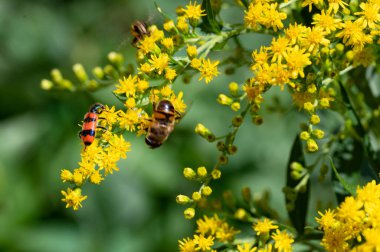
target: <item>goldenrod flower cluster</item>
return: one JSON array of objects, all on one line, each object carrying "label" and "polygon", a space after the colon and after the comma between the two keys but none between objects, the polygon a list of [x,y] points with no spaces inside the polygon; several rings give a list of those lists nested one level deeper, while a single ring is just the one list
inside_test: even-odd
[{"label": "goldenrod flower cluster", "polygon": [[235,235],[239,233],[239,231],[229,225],[225,220],[220,218],[216,213],[214,216],[210,217],[205,216],[202,218],[197,220],[197,228],[192,238],[188,237],[183,239],[179,241],[179,251],[183,252],[202,251],[217,251],[212,249],[216,243],[228,243],[233,241]]},{"label": "goldenrod flower cluster", "polygon": [[323,213],[319,211],[320,217],[316,219],[319,224],[319,228],[323,231],[324,235],[321,244],[329,251],[378,251],[380,248],[380,187],[374,180],[362,187],[358,187],[356,191],[356,196],[352,196],[346,197],[344,201],[335,209],[328,209]]},{"label": "goldenrod flower cluster", "polygon": [[292,251],[292,245],[294,242],[293,236],[286,231],[282,231],[270,220],[266,218],[255,222],[252,227],[257,236],[247,237],[240,239],[235,236],[241,232],[228,224],[226,221],[215,214],[213,217],[204,216],[196,221],[197,225],[197,228],[192,238],[189,237],[179,240],[179,250],[182,252],[205,251],[220,251],[225,247],[220,245],[223,244],[234,251],[243,252],[254,252],[275,251],[288,252]]},{"label": "goldenrod flower cluster", "polygon": [[309,152],[316,152],[319,148],[316,140],[324,138],[324,131],[315,127],[320,121],[318,114],[319,110],[330,108],[331,104],[335,99],[336,92],[329,78],[323,77],[332,73],[338,74],[350,64],[356,65],[361,64],[368,65],[375,60],[370,54],[370,47],[373,40],[378,38],[378,33],[380,17],[378,13],[380,3],[371,0],[360,3],[358,11],[354,8],[349,9],[345,1],[330,1],[308,0],[302,2],[302,6],[309,6],[309,10],[314,6],[322,11],[313,16],[313,21],[311,27],[292,22],[286,29],[281,21],[287,17],[286,13],[281,11],[281,6],[273,1],[252,1],[245,13],[244,21],[247,27],[256,31],[260,31],[264,29],[281,30],[268,47],[264,46],[252,52],[253,63],[251,69],[254,75],[243,87],[248,99],[251,103],[258,105],[263,101],[262,94],[272,86],[288,87],[292,94],[294,102],[299,108],[307,112],[310,116],[307,129],[301,133],[301,137],[306,143],[306,147]]}]

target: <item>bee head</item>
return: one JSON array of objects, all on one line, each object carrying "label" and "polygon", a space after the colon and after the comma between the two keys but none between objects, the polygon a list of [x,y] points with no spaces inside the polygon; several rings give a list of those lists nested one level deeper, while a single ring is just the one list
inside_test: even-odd
[{"label": "bee head", "polygon": [[151,149],[157,148],[162,145],[162,143],[154,141],[153,141],[147,137],[146,136],[145,141],[148,146],[150,146]]},{"label": "bee head", "polygon": [[163,100],[159,102],[156,108],[157,111],[162,111],[173,112],[174,114],[175,110],[173,104],[169,101],[167,100]]}]

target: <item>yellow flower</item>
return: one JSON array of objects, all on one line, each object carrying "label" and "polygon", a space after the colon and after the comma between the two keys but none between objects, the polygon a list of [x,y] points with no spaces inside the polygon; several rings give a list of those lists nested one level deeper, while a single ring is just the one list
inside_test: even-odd
[{"label": "yellow flower", "polygon": [[346,9],[345,8],[348,4],[342,0],[328,0],[329,6],[328,11],[329,11],[333,10],[334,13],[337,13],[339,9],[340,6],[342,9]]},{"label": "yellow flower", "polygon": [[149,82],[143,79],[140,79],[138,78],[136,87],[138,92],[143,93],[149,86]]},{"label": "yellow flower", "polygon": [[170,68],[167,68],[165,71],[165,78],[171,82],[177,75],[175,70]]},{"label": "yellow flower", "polygon": [[153,68],[149,63],[145,62],[146,63],[141,64],[139,70],[140,70],[140,74],[141,73],[149,74],[153,69]]},{"label": "yellow flower", "polygon": [[173,94],[170,96],[170,100],[172,103],[175,109],[178,113],[184,113],[187,107],[183,100],[183,93],[181,90],[178,94],[178,96],[175,96],[175,94]]},{"label": "yellow flower", "polygon": [[[287,38],[279,36],[281,37],[275,38],[272,40],[271,45],[268,49],[272,51],[272,62],[281,62],[285,53],[287,47],[289,43],[289,41]],[[262,60],[262,63],[266,63],[267,61],[265,58],[263,62]],[[257,60],[254,61],[257,62]]]},{"label": "yellow flower", "polygon": [[188,57],[192,59],[193,58],[197,56],[197,47],[192,45],[188,45],[190,46],[187,46],[187,50],[186,50]]},{"label": "yellow flower", "polygon": [[61,201],[66,202],[66,208],[72,207],[74,211],[79,209],[79,207],[82,207],[81,202],[87,198],[87,196],[82,196],[80,188],[75,188],[77,189],[73,190],[70,188],[68,188],[67,191],[63,191],[63,189],[61,192],[64,197]]},{"label": "yellow flower", "polygon": [[237,248],[238,252],[253,252],[257,251],[257,247],[252,247],[252,245],[248,243],[245,243],[241,245],[239,244],[238,243]]},{"label": "yellow flower", "polygon": [[378,23],[380,20],[380,12],[379,14],[380,9],[380,5],[379,5],[375,3],[367,2],[369,3],[362,3],[358,6],[364,11],[358,12],[356,12],[355,15],[363,15],[356,21],[363,24],[363,28],[370,27],[368,28],[374,29],[376,24],[374,23]]},{"label": "yellow flower", "polygon": [[91,174],[89,181],[94,184],[99,185],[104,179],[101,174],[100,174],[98,170],[97,170]]},{"label": "yellow flower", "polygon": [[301,40],[307,36],[307,33],[308,29],[306,26],[295,23],[293,26],[291,23],[287,29],[285,29],[285,33],[286,37],[290,40],[290,44],[294,44],[298,42],[297,41]]},{"label": "yellow flower", "polygon": [[118,111],[119,119],[119,123],[121,128],[124,128],[128,130],[129,131],[135,131],[136,129],[136,125],[139,123],[140,119],[141,109],[127,109],[127,112],[122,111]]},{"label": "yellow flower", "polygon": [[110,146],[110,151],[114,152],[113,153],[113,155],[118,156],[124,159],[127,158],[126,153],[126,152],[130,151],[130,148],[131,144],[124,139],[123,135],[117,136],[119,135],[114,134],[111,138],[109,142]]},{"label": "yellow flower", "polygon": [[173,28],[174,30],[175,25],[173,21],[174,20],[167,20],[163,25],[164,30],[168,31],[169,33]]},{"label": "yellow flower", "polygon": [[354,48],[358,49],[362,49],[366,43],[367,44],[372,43],[372,36],[369,34],[365,34],[363,30],[363,26],[357,21],[354,22],[350,21],[345,21],[343,25],[343,29],[335,35],[338,37],[343,39],[343,43],[348,46],[352,46]]},{"label": "yellow flower", "polygon": [[153,68],[157,70],[159,75],[161,75],[166,68],[168,67],[169,61],[169,57],[166,53],[162,53],[157,57],[156,55],[152,55],[150,60],[149,61],[151,64]]},{"label": "yellow flower", "polygon": [[244,22],[247,27],[255,30],[259,28],[258,21],[261,17],[263,9],[263,5],[258,3],[259,4],[255,4],[251,3],[248,8],[248,11],[245,11]]},{"label": "yellow flower", "polygon": [[197,250],[206,251],[211,250],[211,246],[214,245],[214,237],[210,236],[206,237],[202,235],[194,235],[194,240],[197,246]]},{"label": "yellow flower", "polygon": [[203,13],[205,12],[205,11],[201,9],[201,5],[196,2],[195,2],[192,4],[190,0],[189,5],[186,5],[186,9],[183,10],[186,18],[190,19],[191,22],[195,22],[199,20],[201,17],[207,15]]},{"label": "yellow flower", "polygon": [[164,38],[161,40],[161,44],[170,52],[174,49],[174,43],[172,38]]},{"label": "yellow flower", "polygon": [[309,8],[309,12],[311,12],[313,3],[315,6],[319,6],[323,5],[323,0],[305,0],[303,1],[301,6],[303,7],[308,6]]},{"label": "yellow flower", "polygon": [[146,36],[141,40],[139,40],[139,44],[138,47],[143,53],[144,54],[152,53],[156,50],[157,46],[155,42],[156,40],[151,36]]},{"label": "yellow flower", "polygon": [[321,217],[320,218],[316,218],[316,220],[319,224],[321,229],[324,230],[326,230],[332,227],[335,227],[337,223],[337,221],[335,218],[335,214],[334,210],[331,210],[329,209],[325,211],[325,213],[318,211],[318,213]]},{"label": "yellow flower", "polygon": [[116,153],[116,155],[111,151],[108,150],[104,152],[100,159],[99,164],[100,170],[104,169],[104,173],[105,175],[112,174],[114,170],[115,171],[119,171],[119,169],[116,165],[116,163],[119,159],[119,157]]},{"label": "yellow flower", "polygon": [[177,26],[178,30],[182,32],[183,33],[187,33],[189,29],[188,23],[186,21],[186,17],[182,16],[179,16],[177,19]]},{"label": "yellow flower", "polygon": [[180,252],[195,252],[196,250],[196,244],[194,240],[190,238],[184,238],[182,241],[178,241],[179,245],[179,248]]},{"label": "yellow flower", "polygon": [[118,89],[114,90],[114,93],[119,94],[124,94],[127,96],[134,96],[135,94],[135,83],[137,79],[137,76],[135,76],[129,75],[127,79],[124,76],[123,79],[119,79],[119,84],[115,87]]},{"label": "yellow flower", "polygon": [[204,78],[207,85],[214,77],[216,77],[219,73],[217,67],[217,66],[219,63],[219,61],[217,61],[211,62],[210,59],[202,59],[202,63],[199,70],[201,74],[199,80],[201,80]]},{"label": "yellow flower", "polygon": [[315,20],[311,23],[317,27],[321,28],[327,32],[327,34],[328,34],[340,27],[341,20],[339,19],[335,19],[334,16],[332,16],[330,12],[327,12],[326,14],[325,10],[321,10],[321,12],[320,14],[316,14],[313,16],[313,20]]},{"label": "yellow flower", "polygon": [[257,235],[264,235],[270,232],[270,230],[279,228],[278,227],[278,226],[273,224],[273,221],[266,218],[262,219],[264,220],[258,220],[256,224],[253,224],[253,228],[255,232],[256,230]]},{"label": "yellow flower", "polygon": [[305,53],[306,49],[301,49],[297,46],[296,46],[292,48],[287,48],[287,50],[284,56],[285,59],[289,68],[289,71],[291,71],[291,77],[293,78],[297,78],[298,76],[299,74],[303,79],[304,75],[303,69],[307,66],[311,64],[311,62],[309,58],[310,57],[310,53]]},{"label": "yellow flower", "polygon": [[67,169],[63,169],[62,171],[61,169],[61,174],[60,176],[62,181],[65,182],[71,182],[73,178],[73,174],[68,170]]},{"label": "yellow flower", "polygon": [[265,5],[268,6],[265,8],[263,13],[265,17],[263,17],[260,21],[260,23],[264,25],[267,28],[272,28],[275,32],[279,29],[282,29],[284,26],[281,20],[282,20],[286,19],[287,15],[286,13],[281,12],[277,11],[278,7],[278,3],[273,3],[269,5],[270,4]]},{"label": "yellow flower", "polygon": [[191,61],[191,64],[190,64],[192,68],[197,69],[199,69],[201,67],[202,63],[202,62],[201,60],[197,58],[193,58]]},{"label": "yellow flower", "polygon": [[134,98],[131,97],[126,100],[125,105],[127,108],[131,108],[135,107],[136,103]]},{"label": "yellow flower", "polygon": [[291,246],[294,241],[293,237],[285,231],[281,231],[277,229],[275,234],[272,235],[272,239],[275,241],[274,246],[276,248],[277,248],[279,252],[288,252],[292,251],[292,246]]},{"label": "yellow flower", "polygon": [[204,216],[203,219],[199,219],[196,221],[197,227],[196,233],[198,233],[206,236],[207,235],[214,235],[222,222],[216,214],[212,217]]}]

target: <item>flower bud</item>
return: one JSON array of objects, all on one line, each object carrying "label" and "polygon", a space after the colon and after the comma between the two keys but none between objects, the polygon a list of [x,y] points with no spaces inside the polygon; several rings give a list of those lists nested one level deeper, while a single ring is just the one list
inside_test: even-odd
[{"label": "flower bud", "polygon": [[202,167],[198,167],[197,170],[197,175],[202,178],[207,176],[207,170],[203,165]]},{"label": "flower bud", "polygon": [[201,191],[202,195],[207,196],[211,195],[212,191],[211,187],[207,186],[206,186],[202,188]]},{"label": "flower bud", "polygon": [[214,169],[211,173],[212,178],[215,180],[220,178],[221,176],[221,171],[216,169]]},{"label": "flower bud", "polygon": [[314,105],[310,102],[305,102],[303,107],[304,107],[305,110],[310,112],[314,111]]},{"label": "flower bud", "polygon": [[196,125],[195,132],[198,134],[203,137],[206,137],[206,139],[208,135],[212,135],[211,131],[202,124],[199,123]]},{"label": "flower bud", "polygon": [[234,96],[238,94],[239,88],[239,87],[238,83],[234,82],[230,82],[232,83],[229,83],[229,91],[233,96],[234,94]]},{"label": "flower bud", "polygon": [[54,82],[59,83],[63,81],[63,78],[61,73],[59,69],[54,69],[51,71],[51,75]]},{"label": "flower bud", "polygon": [[322,139],[324,136],[324,131],[323,131],[319,129],[316,129],[312,131],[312,134],[318,139]]},{"label": "flower bud", "polygon": [[309,85],[307,89],[308,93],[314,94],[317,90],[316,85],[314,84],[310,84],[312,85]]},{"label": "flower bud", "polygon": [[305,141],[309,139],[310,138],[310,134],[306,131],[302,131],[300,134],[300,139]]},{"label": "flower bud", "polygon": [[219,94],[218,99],[217,97],[217,102],[223,105],[225,105],[229,106],[233,103],[233,99],[232,99],[229,97],[223,94]]},{"label": "flower bud", "polygon": [[184,195],[179,195],[176,197],[176,201],[178,204],[182,204],[183,205],[191,202],[191,200],[188,196]]},{"label": "flower bud", "polygon": [[245,220],[247,217],[247,212],[244,210],[246,209],[240,208],[239,209],[238,208],[234,214],[234,217],[239,220]]},{"label": "flower bud", "polygon": [[122,65],[124,60],[124,58],[122,54],[114,52],[110,52],[108,55],[108,60],[113,64],[118,65]]},{"label": "flower bud", "polygon": [[261,125],[263,123],[263,119],[262,116],[258,115],[254,115],[256,116],[252,116],[252,122],[256,125]]},{"label": "flower bud", "polygon": [[309,152],[313,152],[318,151],[318,146],[316,142],[314,142],[316,141],[312,139],[308,139],[307,142],[307,149]]},{"label": "flower bud", "polygon": [[78,63],[73,65],[72,69],[75,75],[78,79],[79,81],[83,83],[87,81],[88,80],[88,76],[82,64],[81,64]]},{"label": "flower bud", "polygon": [[236,112],[237,111],[240,109],[240,103],[238,102],[233,102],[230,107],[231,107],[232,110]]},{"label": "flower bud", "polygon": [[221,155],[219,158],[219,160],[220,164],[224,165],[228,163],[228,157],[224,155]]},{"label": "flower bud", "polygon": [[202,197],[202,195],[198,192],[194,192],[193,191],[192,198],[194,201],[199,201]]},{"label": "flower bud", "polygon": [[310,123],[314,125],[318,124],[320,121],[320,119],[318,115],[314,114],[310,117]]},{"label": "flower bud", "polygon": [[184,217],[187,219],[192,219],[195,215],[195,209],[193,208],[187,208],[184,212]]},{"label": "flower bud", "polygon": [[239,115],[237,116],[235,116],[232,120],[232,125],[235,127],[240,127],[243,122],[243,117]]},{"label": "flower bud", "polygon": [[186,167],[188,168],[184,168],[183,173],[183,174],[185,178],[190,180],[195,178],[196,176],[196,174],[194,170],[190,168]]},{"label": "flower bud", "polygon": [[237,146],[233,145],[229,145],[227,149],[228,153],[231,154],[231,155],[236,153],[237,151]]},{"label": "flower bud", "polygon": [[249,187],[244,187],[242,190],[242,196],[244,201],[248,204],[252,201],[252,196],[251,191]]},{"label": "flower bud", "polygon": [[174,20],[167,20],[163,25],[164,30],[168,31],[169,32],[174,29],[175,25],[173,21]]},{"label": "flower bud", "polygon": [[303,171],[304,169],[303,165],[301,163],[297,162],[293,162],[290,164],[290,168],[295,171]]},{"label": "flower bud", "polygon": [[323,98],[319,100],[319,104],[322,108],[326,108],[330,107],[330,103],[328,99],[327,98]]},{"label": "flower bud", "polygon": [[189,58],[191,59],[197,57],[198,53],[197,52],[197,47],[192,45],[190,45],[188,46],[186,51]]},{"label": "flower bud", "polygon": [[50,90],[54,85],[52,81],[45,79],[43,79],[40,84],[41,89],[46,90]]},{"label": "flower bud", "polygon": [[95,77],[99,79],[103,79],[104,77],[104,73],[102,68],[98,66],[94,68],[93,68],[92,72]]}]

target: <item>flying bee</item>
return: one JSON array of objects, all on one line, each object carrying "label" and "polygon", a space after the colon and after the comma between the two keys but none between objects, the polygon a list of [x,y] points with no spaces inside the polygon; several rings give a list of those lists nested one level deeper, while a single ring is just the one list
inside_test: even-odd
[{"label": "flying bee", "polygon": [[132,42],[132,45],[136,47],[137,43],[145,36],[149,36],[150,34],[149,29],[148,31],[148,26],[145,22],[139,21],[135,21],[131,26],[130,31],[132,35],[134,38]]},{"label": "flying bee", "polygon": [[79,136],[82,140],[85,146],[86,147],[92,144],[95,138],[95,134],[96,128],[103,128],[97,124],[99,118],[98,115],[105,109],[104,105],[103,105],[99,103],[96,103],[91,106],[89,110],[85,115],[84,117],[82,129],[79,133]]},{"label": "flying bee", "polygon": [[161,146],[167,139],[170,134],[174,129],[175,124],[177,120],[181,118],[180,114],[175,110],[173,105],[170,101],[166,100],[161,100],[157,105],[153,104],[153,110],[152,117],[146,136],[145,141],[147,145],[149,145],[152,149]]}]

